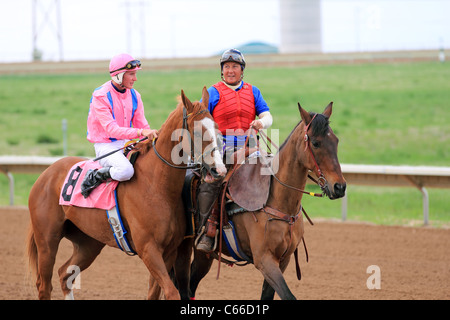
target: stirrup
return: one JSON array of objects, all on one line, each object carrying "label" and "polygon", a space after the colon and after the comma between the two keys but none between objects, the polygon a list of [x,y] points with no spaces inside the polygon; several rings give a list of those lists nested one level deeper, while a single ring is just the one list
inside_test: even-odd
[{"label": "stirrup", "polygon": [[[219,233],[217,229],[214,238],[208,237],[204,231],[204,228],[206,227],[202,227],[202,230],[198,237],[196,239],[194,243],[196,249],[203,252],[208,253],[214,252],[217,248],[218,236]],[[212,246],[212,248],[208,247],[209,248],[198,248],[199,242],[199,241],[203,236],[210,239],[213,241]]]}]

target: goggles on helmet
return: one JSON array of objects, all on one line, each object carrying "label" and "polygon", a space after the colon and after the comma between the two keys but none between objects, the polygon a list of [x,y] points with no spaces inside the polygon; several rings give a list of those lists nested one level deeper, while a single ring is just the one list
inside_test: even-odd
[{"label": "goggles on helmet", "polygon": [[246,63],[243,56],[239,51],[235,49],[231,49],[224,52],[221,58],[220,63],[222,67],[225,62],[234,62],[238,63],[242,66],[245,67]]},{"label": "goggles on helmet", "polygon": [[139,69],[141,66],[141,62],[138,60],[133,60],[126,63],[127,64],[123,67],[112,71],[110,71],[110,75],[111,74],[118,71],[123,70],[130,70],[134,69],[138,67]]}]

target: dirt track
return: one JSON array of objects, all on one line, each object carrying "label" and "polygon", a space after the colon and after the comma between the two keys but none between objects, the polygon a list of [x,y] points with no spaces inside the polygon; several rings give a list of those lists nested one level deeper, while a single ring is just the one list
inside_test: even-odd
[{"label": "dirt track", "polygon": [[[446,229],[401,227],[390,227],[323,221],[316,221],[315,226],[306,226],[305,237],[309,253],[309,263],[306,263],[304,251],[300,250],[300,262],[303,280],[297,282],[293,260],[285,273],[287,283],[298,299],[450,299],[450,230]],[[75,299],[146,299],[148,272],[139,258],[127,256],[117,249],[106,248],[90,268],[81,274],[81,288],[74,291]],[[28,212],[22,208],[0,208],[0,299],[37,299],[35,287],[27,277],[27,265],[24,258],[25,239],[29,221]],[[197,299],[259,299],[263,276],[251,265],[242,267],[230,267],[222,265],[219,280],[216,280],[217,266],[215,262],[209,275],[203,280],[197,293]],[[61,299],[62,296],[55,270],[71,255],[71,245],[67,240],[62,240],[55,268],[53,299]],[[373,274],[365,272],[370,265],[378,265],[381,273],[381,289],[367,289],[366,281]]]}]

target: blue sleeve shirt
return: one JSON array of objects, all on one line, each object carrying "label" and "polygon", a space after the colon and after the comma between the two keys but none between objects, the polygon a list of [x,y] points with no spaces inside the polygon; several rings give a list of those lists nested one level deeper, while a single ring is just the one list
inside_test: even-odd
[{"label": "blue sleeve shirt", "polygon": [[[261,93],[259,89],[256,87],[252,85],[252,89],[255,103],[255,112],[258,116],[263,112],[270,111],[270,110]],[[212,85],[209,89],[208,87],[209,99],[208,108],[210,113],[212,114],[215,107],[219,101],[220,97],[218,90],[213,86]],[[240,86],[236,89],[236,91],[241,89],[243,85],[244,82],[242,81]]]}]

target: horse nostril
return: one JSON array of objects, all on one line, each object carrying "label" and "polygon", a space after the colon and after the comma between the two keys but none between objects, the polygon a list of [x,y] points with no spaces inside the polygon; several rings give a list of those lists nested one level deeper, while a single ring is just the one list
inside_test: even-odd
[{"label": "horse nostril", "polygon": [[345,196],[346,184],[335,183],[334,188],[334,189],[336,196],[341,197]]}]

